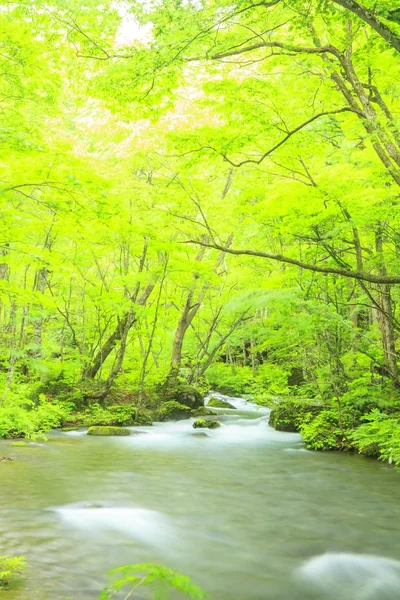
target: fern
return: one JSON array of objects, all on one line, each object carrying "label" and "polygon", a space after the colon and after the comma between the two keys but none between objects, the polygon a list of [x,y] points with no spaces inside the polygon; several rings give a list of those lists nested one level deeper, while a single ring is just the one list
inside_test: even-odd
[{"label": "fern", "polygon": [[148,564],[134,564],[122,566],[112,570],[109,575],[118,575],[118,579],[108,587],[104,589],[100,596],[100,600],[109,600],[124,589],[127,593],[123,600],[132,598],[137,589],[143,586],[149,587],[151,591],[153,600],[168,600],[171,590],[177,590],[187,598],[194,600],[203,600],[206,596],[203,590],[193,584],[190,578],[170,568],[161,565],[146,563]]},{"label": "fern", "polygon": [[20,574],[26,566],[26,562],[24,557],[12,557],[0,556],[0,586],[4,586],[8,584],[10,579],[17,573]]}]

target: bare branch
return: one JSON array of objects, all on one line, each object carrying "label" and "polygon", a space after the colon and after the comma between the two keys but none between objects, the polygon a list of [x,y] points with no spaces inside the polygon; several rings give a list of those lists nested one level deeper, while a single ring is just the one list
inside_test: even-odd
[{"label": "bare branch", "polygon": [[317,272],[324,274],[333,274],[342,276],[347,278],[381,284],[396,284],[400,283],[400,276],[381,275],[377,275],[363,271],[353,271],[341,268],[329,267],[325,267],[314,264],[305,263],[297,259],[278,254],[269,253],[253,250],[242,250],[234,249],[214,243],[205,242],[197,240],[189,240],[182,243],[189,244],[196,244],[208,248],[212,248],[229,254],[241,256],[244,255],[263,258],[280,262],[294,265],[306,270]]}]

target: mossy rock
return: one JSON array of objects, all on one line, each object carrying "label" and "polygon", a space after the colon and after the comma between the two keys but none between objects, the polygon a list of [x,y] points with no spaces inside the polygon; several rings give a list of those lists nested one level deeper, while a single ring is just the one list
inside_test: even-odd
[{"label": "mossy rock", "polygon": [[61,428],[61,431],[64,432],[76,431],[78,428],[79,427],[75,427],[71,426],[73,427],[65,427]]},{"label": "mossy rock", "polygon": [[236,407],[230,403],[226,401],[219,398],[214,397],[210,397],[210,398],[207,403],[207,407],[218,408],[232,409],[236,409]]},{"label": "mossy rock", "polygon": [[27,447],[30,445],[25,441],[15,441],[10,443],[10,446],[15,447]]},{"label": "mossy rock", "polygon": [[177,371],[173,370],[162,385],[159,387],[158,392],[160,398],[166,401],[170,401],[174,400],[179,403],[192,409],[198,408],[205,405],[202,393],[192,385],[180,380]]},{"label": "mossy rock", "polygon": [[302,422],[306,419],[316,417],[321,412],[327,408],[322,405],[312,404],[308,402],[300,401],[286,401],[279,404],[271,411],[270,415],[269,424],[277,430],[287,432],[299,432]]},{"label": "mossy rock", "polygon": [[110,426],[92,426],[87,430],[87,435],[100,436],[129,436],[131,432],[126,428]]},{"label": "mossy rock", "polygon": [[214,429],[219,427],[220,423],[219,422],[215,420],[197,419],[193,424],[193,428],[197,429],[200,428]]},{"label": "mossy rock", "polygon": [[178,420],[189,419],[192,415],[192,410],[190,407],[173,400],[165,402],[155,411],[154,416],[154,420],[159,421]]},{"label": "mossy rock", "polygon": [[209,410],[204,406],[199,408],[198,408],[191,411],[192,416],[195,417],[209,416],[216,415],[216,413],[210,410]]}]

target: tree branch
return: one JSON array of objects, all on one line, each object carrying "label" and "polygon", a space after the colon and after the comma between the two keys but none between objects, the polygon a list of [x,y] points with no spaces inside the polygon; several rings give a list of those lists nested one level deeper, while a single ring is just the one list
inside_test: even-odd
[{"label": "tree branch", "polygon": [[226,154],[223,154],[223,159],[230,164],[235,167],[239,167],[245,164],[253,163],[258,165],[266,158],[281,146],[291,137],[296,133],[311,123],[320,118],[327,115],[332,115],[341,113],[346,112],[350,112],[361,115],[361,113],[355,109],[351,107],[345,107],[335,110],[329,111],[325,111],[318,113],[309,119],[299,125],[292,130],[287,133],[278,143],[273,146],[267,151],[258,159],[247,159],[238,163],[235,163],[228,158]]},{"label": "tree branch", "polygon": [[303,269],[325,274],[333,274],[357,280],[380,284],[396,284],[400,283],[400,276],[381,275],[377,275],[362,271],[353,271],[340,268],[330,267],[326,267],[305,263],[297,259],[278,254],[269,253],[253,250],[242,250],[234,249],[217,244],[213,244],[196,240],[189,240],[182,243],[189,244],[196,244],[208,248],[212,248],[229,254],[241,256],[244,255],[258,257],[275,261],[294,265]]},{"label": "tree branch", "polygon": [[352,0],[332,0],[337,4],[350,11],[366,23],[372,28],[395,49],[400,53],[400,38],[385,24],[379,20],[374,12]]}]

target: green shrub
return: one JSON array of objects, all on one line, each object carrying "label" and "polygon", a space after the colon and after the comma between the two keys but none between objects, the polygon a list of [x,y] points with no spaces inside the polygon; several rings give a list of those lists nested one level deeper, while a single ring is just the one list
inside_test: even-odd
[{"label": "green shrub", "polygon": [[378,458],[387,461],[396,465],[400,465],[400,420],[383,413],[376,409],[369,414],[362,417],[363,423],[353,431],[351,437],[358,452],[364,455]]},{"label": "green shrub", "polygon": [[135,565],[128,565],[117,568],[111,571],[109,575],[118,575],[118,579],[110,586],[105,589],[100,596],[100,600],[109,600],[118,595],[120,591],[124,590],[124,598],[130,598],[139,587],[148,587],[153,600],[167,600],[170,596],[170,590],[175,590],[192,600],[204,600],[206,596],[204,592],[200,588],[193,584],[190,578],[176,571],[161,565],[149,564],[139,564]]},{"label": "green shrub", "polygon": [[337,449],[338,435],[340,433],[338,429],[338,419],[337,412],[333,410],[329,411],[323,411],[308,422],[303,422],[300,427],[301,434],[306,447],[315,450],[333,450]]},{"label": "green shrub", "polygon": [[0,556],[0,587],[8,584],[10,579],[16,574],[20,574],[26,566],[26,562],[24,557],[12,557]]},{"label": "green shrub", "polygon": [[223,363],[215,363],[207,370],[207,376],[211,386],[211,388],[227,394],[235,395],[250,394],[254,377],[250,367],[237,367],[234,371],[230,365]]},{"label": "green shrub", "polygon": [[71,409],[71,405],[67,403],[60,403],[56,404],[47,401],[45,396],[41,395],[39,399],[39,404],[35,406],[33,401],[22,394],[18,394],[9,392],[0,406],[0,438],[6,438],[23,437],[30,438],[43,437],[44,433],[59,426],[69,413]]},{"label": "green shrub", "polygon": [[265,395],[280,396],[289,394],[288,379],[288,374],[287,370],[280,366],[273,363],[259,365],[255,374],[250,366],[241,367],[237,366],[233,369],[231,365],[224,363],[215,363],[207,370],[207,375],[211,388],[223,393],[235,396],[251,395],[260,396]]},{"label": "green shrub", "polygon": [[65,424],[72,424],[89,427],[97,425],[104,426],[110,425],[115,426],[129,426],[135,424],[136,412],[136,407],[131,404],[112,405],[107,407],[104,407],[97,403],[93,403],[84,410],[80,412],[71,414]]},{"label": "green shrub", "polygon": [[338,407],[328,410],[323,410],[317,416],[310,415],[300,426],[300,432],[306,447],[313,450],[348,450],[352,448],[351,435],[351,429],[354,416],[350,413],[339,412]]}]

